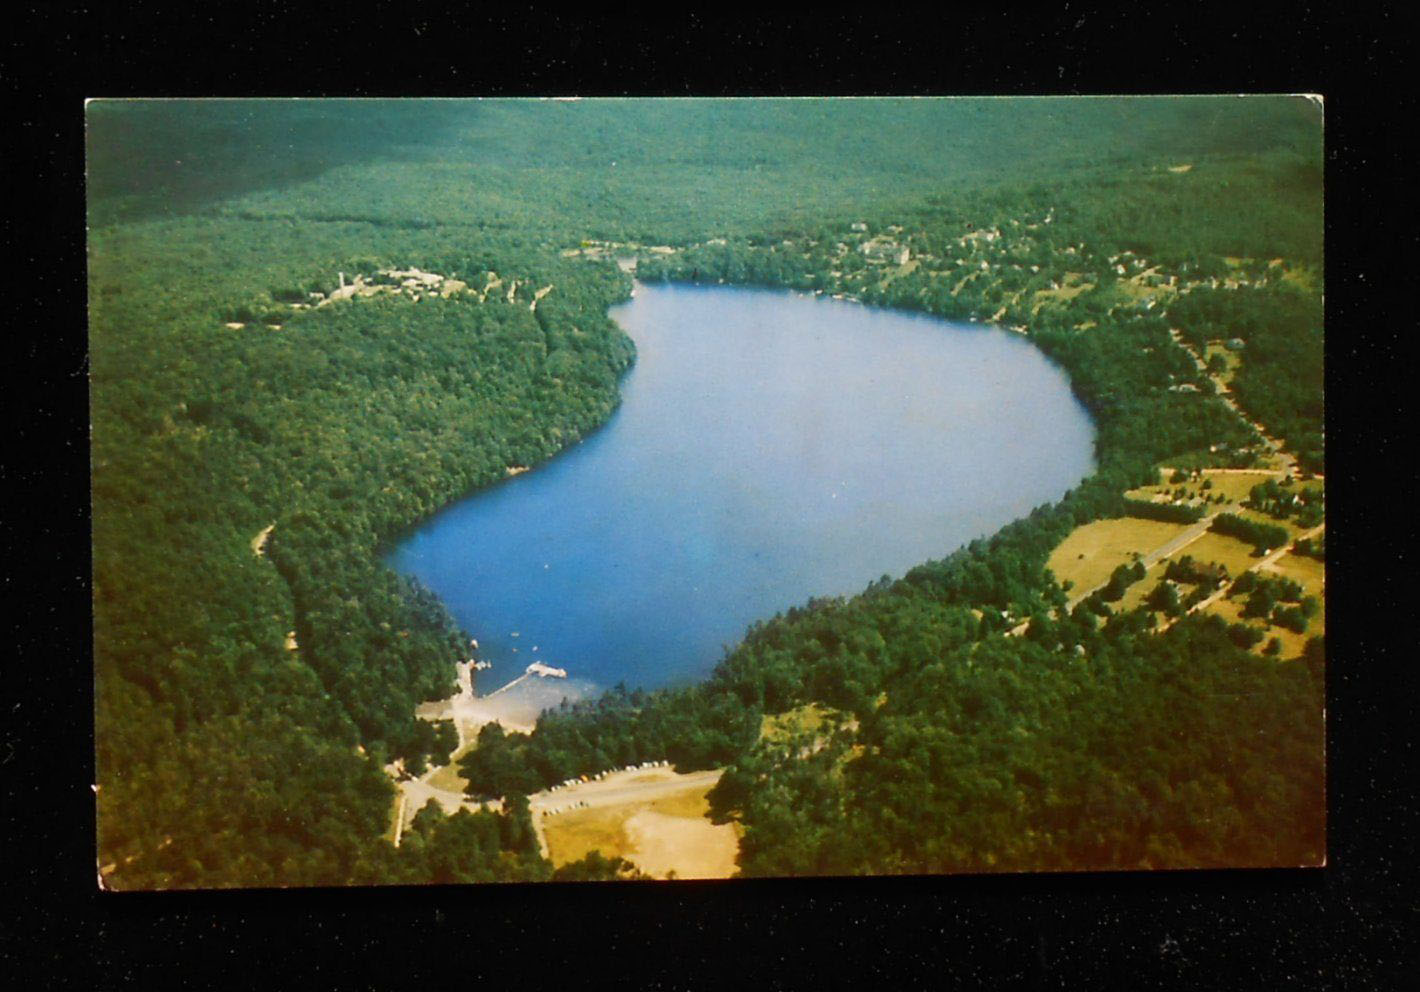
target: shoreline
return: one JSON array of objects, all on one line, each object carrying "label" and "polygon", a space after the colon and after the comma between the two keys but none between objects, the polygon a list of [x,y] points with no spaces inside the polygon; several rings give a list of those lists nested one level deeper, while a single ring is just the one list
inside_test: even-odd
[{"label": "shoreline", "polygon": [[[413,776],[405,771],[402,760],[385,765],[383,769],[396,788],[393,833],[393,843],[398,847],[404,830],[430,799],[435,799],[448,815],[460,809],[501,809],[501,803],[477,801],[458,791],[435,784],[434,779],[453,770],[456,778],[458,761],[474,747],[479,733],[487,724],[498,723],[506,733],[532,734],[542,711],[557,704],[544,693],[517,693],[518,686],[540,686],[550,680],[525,672],[487,695],[476,695],[473,686],[473,673],[476,660],[471,658],[456,665],[458,690],[453,696],[421,704],[415,710],[416,717],[432,722],[451,719],[459,738],[447,764],[429,766],[421,775]],[[578,697],[572,683],[564,683],[569,690],[561,698]]]},{"label": "shoreline", "polygon": [[537,712],[529,713],[530,703],[513,695],[504,695],[530,678],[529,673],[523,673],[499,688],[484,695],[478,695],[473,686],[474,659],[456,664],[458,691],[453,695],[440,700],[425,702],[416,707],[415,716],[429,721],[452,720],[459,735],[458,750],[462,750],[472,743],[481,727],[492,722],[500,723],[507,732],[531,733],[536,723]]}]

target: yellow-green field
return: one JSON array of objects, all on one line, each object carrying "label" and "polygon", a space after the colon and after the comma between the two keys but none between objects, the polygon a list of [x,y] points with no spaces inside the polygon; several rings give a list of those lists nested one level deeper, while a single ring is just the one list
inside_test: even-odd
[{"label": "yellow-green field", "polygon": [[1207,532],[1181,550],[1176,557],[1189,555],[1196,561],[1202,563],[1216,563],[1226,567],[1230,576],[1235,578],[1258,563],[1260,559],[1252,557],[1252,550],[1251,546],[1234,538],[1211,532]]},{"label": "yellow-green field", "polygon": [[1307,639],[1313,636],[1323,636],[1325,631],[1325,568],[1324,563],[1311,558],[1288,552],[1264,570],[1264,574],[1275,574],[1295,580],[1302,585],[1305,595],[1317,597],[1319,609],[1316,615],[1310,619],[1305,634],[1301,635],[1274,628],[1282,638],[1285,655],[1291,641],[1296,641],[1298,653]]},{"label": "yellow-green field", "polygon": [[1230,385],[1241,363],[1241,357],[1239,353],[1230,349],[1221,341],[1209,341],[1206,346],[1203,357],[1206,364],[1216,355],[1221,355],[1226,363],[1225,371],[1219,375],[1219,379],[1225,384]]},{"label": "yellow-green field", "polygon": [[[1214,563],[1223,565],[1234,579],[1260,561],[1252,556],[1250,546],[1233,538],[1207,532],[1174,554],[1162,559],[1149,568],[1144,578],[1129,587],[1120,601],[1110,606],[1121,612],[1136,608],[1163,578],[1169,562],[1187,556],[1200,563]],[[1184,585],[1179,595],[1185,595],[1190,587]]]},{"label": "yellow-green field", "polygon": [[708,819],[707,787],[694,787],[678,793],[646,801],[570,811],[546,820],[543,827],[551,860],[557,867],[580,859],[595,850],[608,857],[621,857],[635,864],[645,873],[662,878],[673,872],[677,878],[726,878],[733,874],[738,850],[738,828],[736,824],[714,825]]},{"label": "yellow-green field", "polygon": [[832,711],[816,702],[774,715],[766,715],[762,719],[760,736],[761,740],[784,742],[794,737],[817,732],[827,723]]},{"label": "yellow-green field", "polygon": [[1314,636],[1323,636],[1325,631],[1324,564],[1316,560],[1289,553],[1259,572],[1264,575],[1278,575],[1293,579],[1303,586],[1304,594],[1317,597],[1320,607],[1317,614],[1309,621],[1305,632],[1301,634],[1273,625],[1266,625],[1258,618],[1241,618],[1241,612],[1248,598],[1242,594],[1231,599],[1224,598],[1211,605],[1206,611],[1221,617],[1230,623],[1243,622],[1259,629],[1266,628],[1264,639],[1252,651],[1260,655],[1268,640],[1275,636],[1281,644],[1280,658],[1286,660],[1300,656],[1307,641]]},{"label": "yellow-green field", "polygon": [[1187,529],[1186,525],[1126,517],[1091,522],[1072,531],[1050,556],[1047,564],[1059,582],[1073,581],[1071,595],[1077,595],[1106,582],[1116,567],[1132,562],[1135,553],[1142,555],[1167,543]]},{"label": "yellow-green field", "polygon": [[[1211,489],[1201,491],[1203,480],[1191,480],[1171,485],[1167,480],[1173,469],[1165,469],[1160,471],[1160,483],[1133,490],[1125,494],[1131,498],[1146,500],[1159,493],[1171,492],[1180,486],[1189,491],[1204,493],[1215,498],[1219,493],[1235,505],[1246,499],[1253,487],[1266,481],[1278,479],[1277,473],[1268,471],[1244,472],[1224,472],[1204,470],[1202,479],[1212,481]],[[1237,512],[1237,506],[1227,507],[1229,512]]]},{"label": "yellow-green field", "polygon": [[1289,552],[1268,566],[1267,571],[1292,579],[1300,583],[1308,595],[1323,596],[1325,583],[1325,568],[1324,563],[1315,559]]},{"label": "yellow-green field", "polygon": [[[1168,559],[1164,559],[1148,569],[1144,578],[1129,586],[1120,600],[1108,605],[1117,612],[1127,612],[1141,606],[1149,593],[1158,585],[1159,581],[1163,579]],[[1187,553],[1187,547],[1183,553]]]},{"label": "yellow-green field", "polygon": [[1302,528],[1294,519],[1278,519],[1257,511],[1246,509],[1233,509],[1229,512],[1261,524],[1281,526],[1293,539],[1310,528]]},{"label": "yellow-green field", "polygon": [[1046,302],[1053,301],[1067,301],[1092,288],[1095,284],[1090,281],[1085,281],[1085,277],[1078,273],[1067,273],[1058,289],[1044,289],[1035,291],[1035,308]]},{"label": "yellow-green field", "polygon": [[[1276,636],[1281,645],[1278,660],[1291,660],[1300,657],[1307,640],[1322,633],[1322,628],[1318,622],[1322,619],[1319,613],[1308,625],[1306,632],[1300,635],[1281,627],[1269,625],[1265,627],[1265,637],[1251,649],[1254,654],[1261,655],[1268,641]],[[1245,623],[1260,630],[1264,629],[1263,621],[1257,618],[1241,618],[1241,612],[1246,603],[1246,596],[1238,596],[1232,599],[1223,598],[1210,605],[1205,612],[1219,616],[1229,623]]]},{"label": "yellow-green field", "polygon": [[457,771],[457,762],[464,752],[453,755],[450,764],[440,768],[431,774],[427,780],[429,784],[437,788],[462,793],[467,786],[467,782]]},{"label": "yellow-green field", "polygon": [[[1075,529],[1052,554],[1047,563],[1059,582],[1072,581],[1071,594],[1075,597],[1106,582],[1114,569],[1167,543],[1187,529],[1187,525],[1124,518],[1096,521]],[[1223,565],[1233,580],[1260,563],[1248,543],[1207,531],[1168,557],[1153,564],[1142,579],[1128,586],[1121,600],[1109,605],[1118,613],[1138,609],[1164,576],[1169,561],[1189,556],[1197,562]],[[1161,467],[1158,484],[1130,490],[1125,496],[1146,501],[1182,486],[1189,491],[1200,492],[1203,481],[1212,481],[1207,494],[1221,494],[1230,502],[1213,507],[1262,523],[1283,526],[1294,538],[1305,530],[1294,521],[1281,521],[1237,505],[1260,483],[1278,479],[1277,472],[1204,470],[1202,478],[1172,485],[1167,481],[1174,469]],[[1288,553],[1267,567],[1267,572],[1292,578],[1302,585],[1307,595],[1316,596],[1322,607],[1302,635],[1270,625],[1266,639],[1255,649],[1259,652],[1272,636],[1279,638],[1282,659],[1299,657],[1308,638],[1324,633],[1324,565],[1312,559]],[[1231,622],[1239,622],[1245,596],[1232,601],[1222,598],[1207,609]],[[1298,485],[1298,492],[1323,490],[1324,482],[1312,481]],[[1253,619],[1245,621],[1260,629],[1263,622]],[[1179,590],[1182,597],[1189,592],[1187,585]]]}]

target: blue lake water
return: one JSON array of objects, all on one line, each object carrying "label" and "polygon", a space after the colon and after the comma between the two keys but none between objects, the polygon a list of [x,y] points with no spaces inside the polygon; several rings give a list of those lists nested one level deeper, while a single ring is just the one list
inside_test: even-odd
[{"label": "blue lake water", "polygon": [[623,404],[603,429],[540,467],[472,495],[438,514],[391,551],[388,561],[436,591],[495,667],[477,675],[480,693],[502,686],[535,660],[566,669],[573,678],[558,687],[579,695],[616,684],[653,688],[702,680],[751,623],[821,595],[853,595],[873,580],[948,553],[1059,497],[1093,470],[1093,425],[1062,372],[1023,337],[1003,330],[788,293],[735,288],[639,285],[634,299],[611,312],[638,346],[637,364],[622,382]]}]

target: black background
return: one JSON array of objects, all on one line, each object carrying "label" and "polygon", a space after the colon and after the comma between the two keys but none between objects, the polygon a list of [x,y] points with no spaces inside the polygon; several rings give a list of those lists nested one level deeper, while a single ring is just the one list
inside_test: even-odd
[{"label": "black background", "polygon": [[[1411,424],[1416,228],[1401,145],[1415,129],[1412,14],[1386,5],[1348,15],[1298,2],[1264,12],[1235,5],[1166,16],[1147,4],[1109,15],[1067,4],[1046,14],[985,10],[909,17],[871,7],[854,14],[662,14],[574,20],[531,7],[431,12],[414,4],[310,7],[248,2],[231,13],[147,5],[35,6],[12,20],[1,81],[12,116],[3,151],[8,245],[4,477],[5,603],[10,607],[0,700],[4,899],[0,970],[18,989],[144,987],[384,988],[491,983],[581,989],[600,976],[624,987],[1392,988],[1417,979],[1416,823],[1413,461]],[[88,96],[1006,94],[1319,92],[1326,96],[1328,365],[1330,862],[1324,870],[269,892],[104,894],[96,889],[93,826],[82,102]]]}]

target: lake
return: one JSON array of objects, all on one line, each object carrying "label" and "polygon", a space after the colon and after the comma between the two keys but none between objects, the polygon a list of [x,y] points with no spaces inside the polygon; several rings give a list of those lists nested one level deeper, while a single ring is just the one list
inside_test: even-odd
[{"label": "lake", "polygon": [[1023,336],[999,329],[785,292],[723,287],[638,285],[634,299],[611,312],[638,346],[637,363],[622,382],[623,404],[602,429],[538,468],[473,494],[434,517],[391,551],[388,562],[436,591],[494,668],[478,674],[479,692],[491,692],[537,661],[568,670],[570,680],[541,680],[540,691],[580,695],[620,683],[647,689],[702,680],[751,623],[823,595],[853,595],[874,580],[942,556],[1059,497],[1093,471],[1093,425],[1062,372]]}]

